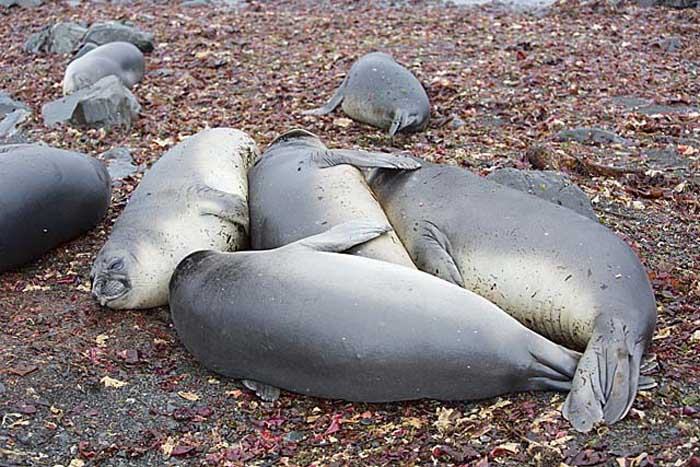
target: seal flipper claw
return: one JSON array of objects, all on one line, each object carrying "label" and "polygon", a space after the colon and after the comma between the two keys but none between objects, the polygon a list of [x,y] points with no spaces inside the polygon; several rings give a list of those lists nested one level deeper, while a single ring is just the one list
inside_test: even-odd
[{"label": "seal flipper claw", "polygon": [[448,237],[433,223],[429,221],[423,221],[420,228],[420,245],[413,249],[417,253],[414,259],[415,264],[420,270],[428,272],[438,277],[461,287],[464,287],[464,280],[462,274],[453,258],[452,247]]},{"label": "seal flipper claw", "polygon": [[371,221],[351,221],[336,226],[322,233],[300,240],[289,245],[290,246],[302,246],[324,252],[342,252],[373,239],[393,229],[389,225]]},{"label": "seal flipper claw", "polygon": [[248,232],[249,216],[247,201],[242,197],[238,195],[214,189],[205,185],[198,185],[191,188],[190,193],[196,200],[198,209],[202,215],[212,215],[243,227]]},{"label": "seal flipper claw", "polygon": [[265,401],[273,401],[277,400],[280,396],[280,392],[279,388],[269,385],[255,381],[245,379],[241,381],[245,387],[250,390],[254,391],[258,397]]},{"label": "seal flipper claw", "polygon": [[331,99],[322,107],[305,111],[302,112],[302,115],[315,116],[319,116],[326,115],[332,112],[342,101],[344,97],[344,91],[346,86],[347,80],[347,76],[343,81],[340,86],[335,92]]},{"label": "seal flipper claw", "polygon": [[413,170],[420,169],[421,165],[419,161],[409,156],[405,155],[375,152],[370,152],[359,150],[328,149],[328,150],[320,151],[313,154],[312,159],[319,167],[326,168],[344,164],[351,165],[360,168],[378,168],[402,170]]},{"label": "seal flipper claw", "polygon": [[625,324],[617,318],[603,318],[597,321],[593,334],[577,368],[572,387],[563,407],[563,415],[579,431],[588,432],[599,420],[611,424],[621,420],[631,408],[639,385],[639,370],[643,348],[629,344]]},{"label": "seal flipper claw", "polygon": [[404,123],[407,118],[407,114],[401,110],[396,110],[393,117],[391,125],[389,129],[389,135],[393,138],[398,131],[404,126]]}]

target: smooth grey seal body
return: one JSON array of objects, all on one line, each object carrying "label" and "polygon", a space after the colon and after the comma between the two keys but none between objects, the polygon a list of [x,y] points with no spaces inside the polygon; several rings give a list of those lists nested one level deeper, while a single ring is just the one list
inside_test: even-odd
[{"label": "smooth grey seal body", "polygon": [[0,146],[0,218],[0,272],[15,268],[40,256],[55,247],[93,228],[106,214],[111,198],[111,181],[105,167],[98,161],[82,154],[33,144]]},{"label": "smooth grey seal body", "polygon": [[66,69],[63,82],[63,95],[69,95],[81,89],[89,87],[105,77],[111,75],[117,76],[124,85],[129,88],[143,79],[145,68],[144,55],[137,47],[130,43],[124,42],[113,42],[95,48],[71,62]]},{"label": "smooth grey seal body", "polygon": [[109,238],[95,260],[92,271],[93,281],[93,296],[102,304],[114,309],[150,308],[167,304],[168,281],[179,261],[193,251],[207,249],[229,251],[248,247],[247,170],[258,151],[254,142],[246,133],[228,128],[207,129],[188,138],[163,155],[144,176],[115,225]]},{"label": "smooth grey seal body", "polygon": [[505,393],[532,390],[569,390],[579,355],[529,330],[482,297],[420,271],[368,258],[336,253],[383,234],[390,227],[375,223],[350,222],[278,249],[232,253],[196,252],[180,262],[170,284],[170,307],[174,325],[185,347],[207,368],[230,377],[241,378],[263,398],[275,399],[279,388],[311,396],[373,402],[421,399],[462,400],[486,398]]},{"label": "smooth grey seal body", "polygon": [[563,412],[578,430],[587,431],[599,420],[612,423],[624,417],[633,403],[638,388],[641,357],[651,342],[656,320],[655,299],[644,268],[631,248],[605,227],[570,210],[484,179],[459,167],[424,163],[420,171],[400,173],[377,171],[370,176],[369,183],[418,268],[464,287],[490,300],[527,326],[554,341],[578,350],[585,349]]},{"label": "smooth grey seal body", "polygon": [[[350,150],[328,149],[316,135],[304,130],[296,129],[282,134],[270,145],[255,163],[249,174],[251,229],[251,244],[254,249],[267,249],[279,247],[324,231],[331,227],[348,221],[366,219],[386,224],[388,221],[381,207],[375,199],[358,167],[382,167],[396,169],[417,169],[421,164],[406,156]],[[352,249],[351,253],[413,267],[412,261],[393,231]]]},{"label": "smooth grey seal body", "polygon": [[428,124],[430,112],[430,104],[428,96],[418,79],[408,70],[393,59],[390,55],[379,52],[365,54],[353,64],[348,74],[329,102],[320,108],[303,112],[304,115],[325,115],[331,112],[342,102],[342,109],[352,119],[384,129],[388,129],[392,137],[398,132],[413,132],[422,131]]}]

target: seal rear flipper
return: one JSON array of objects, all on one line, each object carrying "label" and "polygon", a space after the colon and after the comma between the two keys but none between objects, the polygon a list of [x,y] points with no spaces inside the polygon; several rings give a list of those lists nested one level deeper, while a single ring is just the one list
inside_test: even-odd
[{"label": "seal rear flipper", "polygon": [[386,153],[372,152],[357,150],[329,149],[330,150],[319,151],[313,154],[312,161],[321,168],[326,168],[344,164],[348,164],[358,168],[378,168],[402,170],[414,170],[421,167],[420,162],[410,156]]},{"label": "seal rear flipper", "polygon": [[242,197],[238,195],[214,189],[205,185],[196,185],[190,189],[190,195],[194,197],[201,215],[212,215],[244,228],[246,232],[248,231],[249,219],[249,214],[247,201]]},{"label": "seal rear flipper", "polygon": [[280,389],[273,386],[262,383],[256,381],[244,379],[242,382],[244,386],[250,390],[254,391],[258,397],[265,401],[273,401],[277,400],[280,396]]},{"label": "seal rear flipper", "polygon": [[604,322],[596,324],[593,334],[577,368],[572,387],[563,407],[563,415],[579,431],[586,432],[591,430],[595,423],[602,421],[609,424],[615,423],[623,418],[632,406],[638,388],[640,363],[643,352],[641,345],[630,348],[626,327],[623,322],[616,318],[606,318]]},{"label": "seal rear flipper", "polygon": [[342,101],[344,97],[344,91],[346,86],[347,80],[347,75],[340,86],[335,92],[331,99],[322,107],[305,111],[302,112],[302,115],[317,116],[327,115],[333,111]]},{"label": "seal rear flipper", "polygon": [[419,237],[416,241],[416,245],[413,249],[415,254],[413,259],[418,269],[428,273],[459,286],[464,288],[464,279],[453,257],[451,244],[449,238],[433,223],[429,221],[422,221],[420,228]]},{"label": "seal rear flipper", "polygon": [[373,221],[353,221],[338,225],[320,234],[305,238],[289,245],[290,247],[299,246],[310,248],[317,251],[330,252],[343,252],[357,245],[364,243],[392,230],[391,226]]}]

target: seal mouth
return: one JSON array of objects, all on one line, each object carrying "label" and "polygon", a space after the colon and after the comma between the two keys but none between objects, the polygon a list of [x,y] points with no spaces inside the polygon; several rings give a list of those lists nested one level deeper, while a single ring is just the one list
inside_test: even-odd
[{"label": "seal mouth", "polygon": [[128,293],[130,289],[129,281],[125,278],[96,278],[93,283],[92,292],[93,298],[99,302],[102,307],[122,297]]},{"label": "seal mouth", "polygon": [[288,131],[276,137],[268,146],[268,149],[276,145],[293,139],[302,138],[312,138],[317,140],[321,140],[317,135],[307,130],[300,128],[296,128]]}]

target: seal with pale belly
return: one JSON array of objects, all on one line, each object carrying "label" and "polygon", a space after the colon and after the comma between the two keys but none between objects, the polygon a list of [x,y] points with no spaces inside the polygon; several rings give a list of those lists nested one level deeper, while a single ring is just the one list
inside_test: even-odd
[{"label": "seal with pale belly", "polygon": [[487,398],[505,393],[534,390],[569,390],[579,356],[528,329],[482,297],[420,271],[363,257],[336,254],[387,232],[388,226],[371,222],[350,222],[278,249],[231,253],[195,252],[180,263],[170,283],[170,309],[175,327],[184,346],[207,368],[227,376],[245,379],[244,384],[266,400],[276,399],[280,388],[306,395],[345,400],[375,402],[421,399],[462,400]]},{"label": "seal with pale belly", "polygon": [[188,138],[163,155],[144,176],[115,225],[109,238],[95,260],[92,271],[93,283],[93,296],[103,305],[115,309],[151,308],[167,304],[168,286],[172,273],[180,260],[194,251],[208,249],[231,251],[248,247],[247,170],[257,154],[255,142],[245,133],[227,127],[205,130]]},{"label": "seal with pale belly", "polygon": [[[421,165],[409,157],[384,153],[372,153],[356,150],[328,149],[315,134],[299,129],[294,129],[279,136],[265,151],[255,163],[249,174],[251,230],[251,241],[253,249],[268,249],[278,247],[324,231],[331,227],[352,220],[366,219],[386,224],[388,219],[374,197],[358,167],[364,168],[381,167],[395,169],[416,169]],[[413,263],[393,231],[352,249],[351,253],[413,267]]]},{"label": "seal with pale belly", "polygon": [[484,179],[459,167],[424,163],[420,171],[400,173],[380,170],[370,174],[369,183],[418,268],[466,288],[488,299],[529,327],[554,341],[578,350],[585,349],[563,412],[578,430],[587,431],[599,420],[612,423],[624,417],[633,403],[639,384],[640,361],[651,341],[656,319],[655,299],[644,268],[630,247],[602,225],[570,210]]},{"label": "seal with pale belly", "polygon": [[320,108],[303,112],[304,115],[325,115],[331,113],[342,101],[342,109],[352,119],[384,129],[388,129],[392,137],[398,132],[421,132],[428,124],[430,112],[430,104],[428,96],[418,79],[407,69],[395,61],[389,54],[374,52],[363,56],[353,64],[348,74],[329,102]]},{"label": "seal with pale belly", "polygon": [[124,85],[129,88],[143,79],[145,70],[145,62],[143,53],[133,44],[125,42],[112,42],[93,49],[71,62],[66,69],[63,82],[63,94],[68,95],[84,88],[90,87],[104,77],[111,75],[116,75]]},{"label": "seal with pale belly", "polygon": [[91,229],[102,220],[108,209],[111,198],[111,182],[108,172],[101,162],[83,154],[34,144],[17,144],[13,145],[0,145],[0,272],[16,268]]}]

